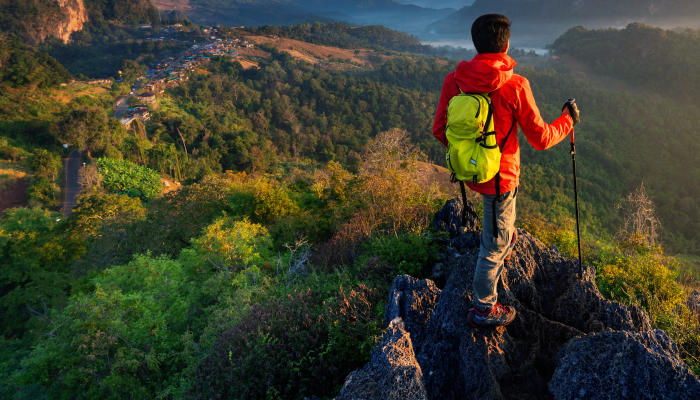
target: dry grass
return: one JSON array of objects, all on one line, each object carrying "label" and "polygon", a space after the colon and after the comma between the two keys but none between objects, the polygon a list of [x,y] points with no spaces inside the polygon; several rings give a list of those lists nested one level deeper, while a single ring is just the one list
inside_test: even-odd
[{"label": "dry grass", "polygon": [[[421,187],[417,170],[418,160],[424,158],[421,153],[409,143],[407,131],[392,129],[370,140],[362,153],[362,162],[359,174],[347,187],[347,199],[350,199],[350,215],[330,241],[316,247],[311,261],[314,265],[332,269],[351,263],[355,258],[362,243],[375,234],[386,233],[397,235],[404,232],[419,232],[428,225],[434,210],[430,203],[443,194],[433,184],[426,190]],[[345,190],[332,189],[337,192],[345,192]]]},{"label": "dry grass", "polygon": [[51,93],[50,97],[54,100],[58,101],[64,104],[67,104],[79,97],[86,96],[92,96],[90,97],[100,96],[108,92],[110,88],[108,85],[90,85],[82,83],[77,83],[72,86],[65,88],[55,90]]},{"label": "dry grass", "polygon": [[14,185],[17,180],[28,178],[31,174],[31,170],[25,161],[20,161],[16,162],[0,160],[0,191]]}]

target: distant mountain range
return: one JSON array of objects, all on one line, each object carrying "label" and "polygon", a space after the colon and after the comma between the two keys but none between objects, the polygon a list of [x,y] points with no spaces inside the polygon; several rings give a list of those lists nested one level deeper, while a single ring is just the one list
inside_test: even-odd
[{"label": "distant mountain range", "polygon": [[[357,24],[376,24],[413,33],[420,32],[427,23],[446,17],[457,10],[443,6],[439,9],[423,7],[393,0],[152,0],[153,5],[162,10],[181,10],[194,22],[200,24],[221,23],[227,25],[242,25],[251,26],[283,24],[287,25],[305,22],[325,22],[336,20]],[[449,0],[450,4],[463,3]]]},{"label": "distant mountain range", "polygon": [[659,21],[669,18],[690,18],[700,16],[700,1],[696,0],[475,0],[472,5],[460,9],[446,18],[431,24],[424,31],[440,35],[469,35],[469,30],[464,28],[466,20],[470,25],[478,16],[491,13],[507,14],[516,24],[523,23],[535,23],[562,24],[569,27],[578,24],[592,22],[600,24],[625,24],[629,22]]}]

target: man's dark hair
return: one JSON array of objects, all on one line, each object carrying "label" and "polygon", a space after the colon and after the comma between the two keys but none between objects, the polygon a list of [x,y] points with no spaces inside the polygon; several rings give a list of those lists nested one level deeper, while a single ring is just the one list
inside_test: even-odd
[{"label": "man's dark hair", "polygon": [[511,34],[511,20],[506,16],[499,14],[487,14],[476,19],[472,26],[471,31],[472,39],[475,47],[478,53],[501,53],[508,42]]}]

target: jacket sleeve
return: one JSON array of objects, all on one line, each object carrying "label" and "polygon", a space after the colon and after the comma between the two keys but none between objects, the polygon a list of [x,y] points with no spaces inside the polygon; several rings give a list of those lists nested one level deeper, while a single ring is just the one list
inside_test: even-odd
[{"label": "jacket sleeve", "polygon": [[573,127],[573,121],[571,117],[567,115],[562,115],[551,124],[547,124],[542,118],[538,108],[536,104],[528,81],[524,79],[518,98],[520,103],[515,116],[525,136],[530,144],[538,150],[545,150],[552,147],[562,141],[566,137]]},{"label": "jacket sleeve", "polygon": [[449,101],[453,97],[452,88],[455,85],[453,77],[453,72],[446,77],[443,85],[435,119],[433,126],[433,134],[443,145],[448,146],[448,141],[446,137],[447,117],[447,113]]}]

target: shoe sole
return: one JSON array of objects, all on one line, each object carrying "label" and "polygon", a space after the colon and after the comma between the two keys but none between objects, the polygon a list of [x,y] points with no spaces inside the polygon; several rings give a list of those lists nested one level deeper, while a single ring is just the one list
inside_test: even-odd
[{"label": "shoe sole", "polygon": [[511,321],[504,324],[477,324],[473,323],[471,319],[471,315],[473,315],[473,312],[469,312],[467,316],[467,321],[468,319],[469,324],[475,328],[494,327],[506,326],[513,322],[514,321],[516,316],[517,316],[517,312],[513,309],[514,316],[512,320]]}]

